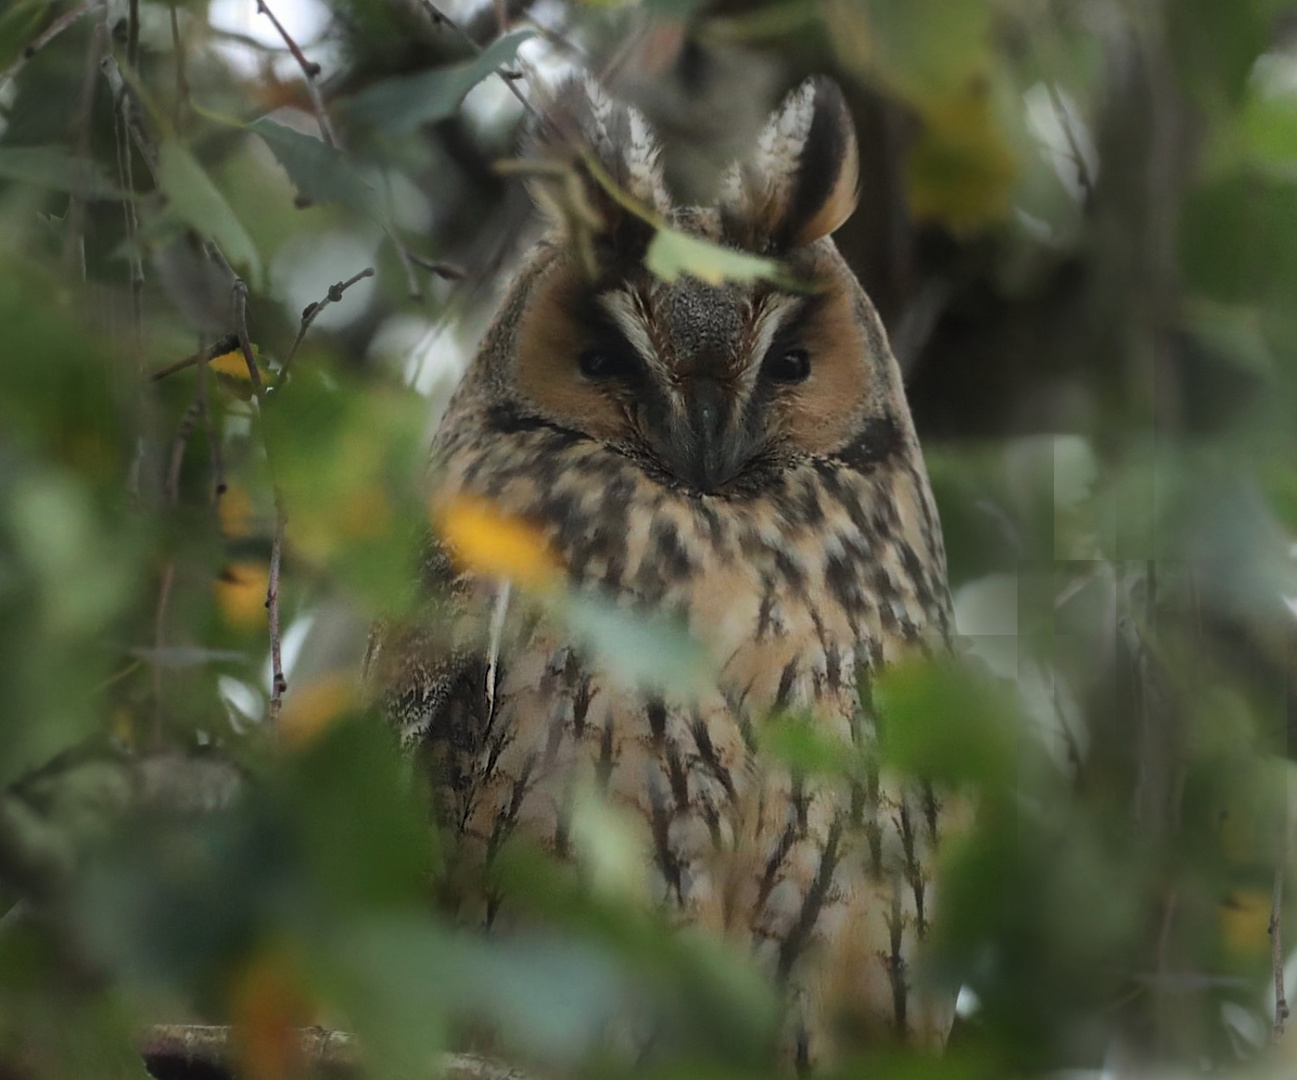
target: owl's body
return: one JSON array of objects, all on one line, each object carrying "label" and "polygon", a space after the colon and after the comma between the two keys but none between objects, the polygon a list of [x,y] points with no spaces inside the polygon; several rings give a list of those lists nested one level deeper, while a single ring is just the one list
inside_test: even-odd
[{"label": "owl's body", "polygon": [[[635,823],[648,878],[646,899],[684,923],[745,943],[786,994],[790,1050],[804,1067],[863,1034],[940,1044],[949,1025],[951,1001],[914,990],[910,964],[932,914],[931,863],[947,814],[931,787],[867,768],[855,779],[799,775],[760,749],[760,726],[777,711],[808,717],[824,737],[867,753],[875,737],[870,675],[908,652],[944,648],[950,627],[940,528],[895,363],[874,310],[827,236],[854,203],[854,146],[836,90],[813,82],[789,99],[761,143],[765,161],[734,175],[719,210],[671,209],[640,119],[587,90],[571,107],[572,125],[616,181],[679,228],[702,238],[780,255],[789,274],[816,287],[800,294],[770,284],[710,286],[687,277],[666,284],[642,268],[643,224],[603,204],[594,279],[563,232],[540,244],[519,276],[449,410],[435,444],[438,499],[472,495],[539,529],[572,585],[627,609],[678,616],[715,664],[704,687],[635,688],[568,637],[561,621],[509,604],[502,583],[460,577],[461,602],[480,628],[495,614],[494,653],[438,650],[417,634],[394,646],[388,710],[409,739],[431,748],[445,822],[460,838],[460,863],[483,870],[509,838],[522,835],[560,858],[571,857],[573,805],[587,793],[601,794]],[[484,926],[498,919],[509,899],[484,892],[464,910]]]}]

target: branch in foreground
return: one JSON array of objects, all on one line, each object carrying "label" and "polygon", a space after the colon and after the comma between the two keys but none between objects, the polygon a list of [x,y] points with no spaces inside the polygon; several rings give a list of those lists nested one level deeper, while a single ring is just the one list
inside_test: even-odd
[{"label": "branch in foreground", "polygon": [[240,342],[237,334],[228,334],[213,342],[210,346],[162,368],[156,370],[149,376],[151,381],[157,381],[192,366],[207,363],[240,347]]},{"label": "branch in foreground", "polygon": [[[485,48],[430,0],[418,0],[435,26],[445,26],[463,40],[475,54],[481,54]],[[515,84],[523,77],[521,73],[500,68],[494,72],[499,77],[511,94],[519,101],[525,112],[533,117],[537,117],[537,111]]]},{"label": "branch in foreground", "polygon": [[265,15],[272,23],[302,71],[315,116],[324,142],[331,147],[340,148],[339,140],[328,114],[316,80],[321,70],[320,65],[307,59],[302,50],[271,10],[264,0],[257,0],[258,13]]},{"label": "branch in foreground", "polygon": [[247,313],[248,287],[243,278],[236,273],[216,243],[208,240],[206,247],[211,259],[221,267],[231,281],[233,312],[237,337],[254,389],[267,463],[272,479],[276,516],[270,559],[268,583],[265,604],[267,610],[272,668],[272,681],[268,715],[272,729],[277,722],[287,684],[282,667],[282,652],[279,587],[286,522],[286,516],[281,492],[275,478],[274,463],[265,433],[264,415],[267,393],[251,347]]}]

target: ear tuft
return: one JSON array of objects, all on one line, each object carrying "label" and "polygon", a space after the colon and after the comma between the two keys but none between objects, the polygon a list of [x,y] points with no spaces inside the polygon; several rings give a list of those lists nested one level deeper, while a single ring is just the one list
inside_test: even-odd
[{"label": "ear tuft", "polygon": [[814,76],[789,94],[768,120],[751,155],[728,170],[722,188],[720,207],[726,233],[747,249],[780,252],[800,247],[835,232],[854,211],[858,195],[859,170],[858,151],[852,118],[840,89],[831,79]]},{"label": "ear tuft", "polygon": [[[613,233],[629,213],[617,205],[581,161],[588,151],[619,188],[648,209],[665,217],[670,211],[670,202],[660,162],[660,144],[641,112],[611,97],[603,86],[588,76],[573,78],[561,85],[530,139],[527,156],[571,167],[588,207],[602,220],[596,232]],[[550,179],[536,179],[530,185],[538,205],[562,228],[572,216],[562,184]]]}]

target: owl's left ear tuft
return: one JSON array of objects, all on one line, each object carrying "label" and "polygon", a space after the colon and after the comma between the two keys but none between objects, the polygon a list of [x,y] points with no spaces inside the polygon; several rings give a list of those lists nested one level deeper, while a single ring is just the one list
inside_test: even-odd
[{"label": "owl's left ear tuft", "polygon": [[851,115],[839,86],[827,77],[811,77],[789,94],[767,121],[753,153],[727,171],[720,197],[720,208],[726,233],[746,248],[778,253],[804,246],[836,231],[854,211],[858,196],[859,171],[858,148]]}]

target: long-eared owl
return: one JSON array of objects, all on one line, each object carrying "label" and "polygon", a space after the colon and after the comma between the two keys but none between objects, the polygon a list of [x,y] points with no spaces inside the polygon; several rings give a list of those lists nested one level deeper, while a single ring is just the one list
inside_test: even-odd
[{"label": "long-eared owl", "polygon": [[[465,863],[485,868],[507,837],[521,835],[560,858],[570,857],[573,794],[586,784],[633,820],[649,882],[646,899],[679,922],[743,942],[786,1000],[789,1051],[801,1069],[834,1058],[842,1036],[941,1044],[953,1014],[951,999],[916,986],[912,961],[932,917],[931,865],[949,813],[930,785],[873,768],[849,784],[802,774],[762,751],[758,731],[772,712],[800,713],[843,747],[867,748],[875,737],[870,676],[908,652],[945,649],[951,628],[942,534],[898,369],[876,312],[830,238],[856,206],[858,148],[847,109],[836,85],[814,78],[792,92],[770,118],[751,153],[724,174],[713,206],[675,206],[646,120],[587,80],[568,83],[537,132],[531,157],[555,165],[532,182],[551,227],[518,273],[447,411],[433,445],[435,499],[475,498],[535,528],[564,571],[570,587],[624,608],[677,618],[717,662],[705,687],[676,690],[629,685],[553,618],[521,615],[469,647],[416,631],[379,638],[374,663],[392,722],[434,762],[439,809]],[[716,244],[780,261],[777,279],[709,284],[687,274],[664,282],[644,265],[655,222]],[[453,583],[461,613],[482,627],[508,595],[504,583],[453,570],[436,554],[428,560]],[[495,895],[463,910],[484,926],[499,918],[502,901]],[[581,214],[560,205],[577,183]]]}]

